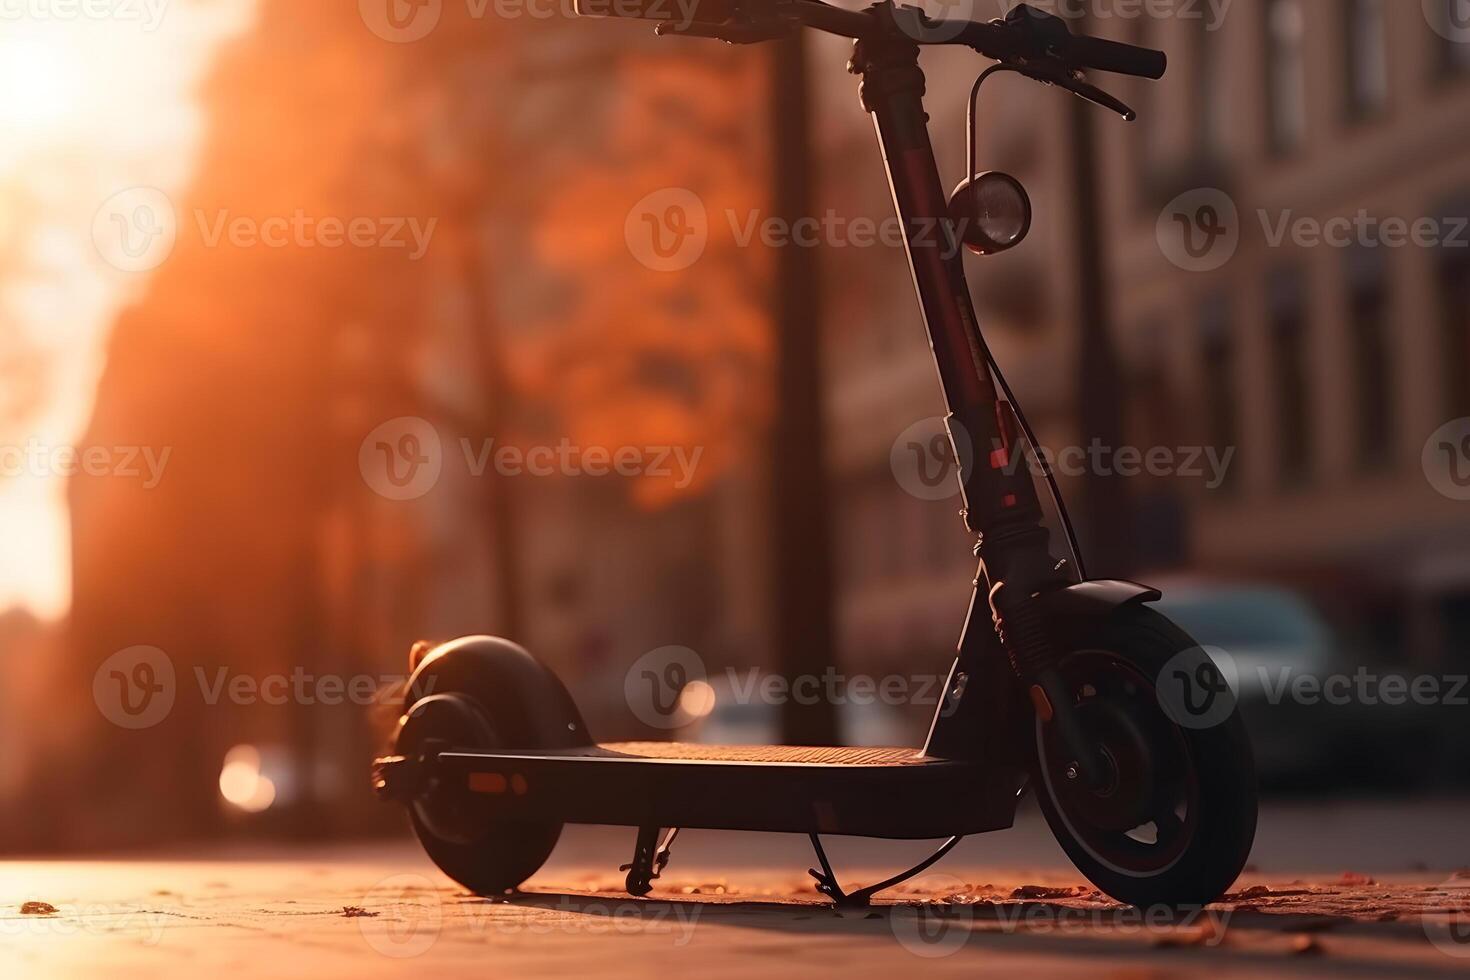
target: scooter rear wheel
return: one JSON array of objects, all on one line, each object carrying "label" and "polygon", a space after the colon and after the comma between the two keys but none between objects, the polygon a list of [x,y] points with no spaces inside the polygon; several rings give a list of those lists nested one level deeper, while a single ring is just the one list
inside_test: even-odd
[{"label": "scooter rear wheel", "polygon": [[1164,674],[1207,667],[1208,658],[1189,636],[1163,616],[1145,607],[1126,607],[1103,619],[1092,618],[1063,624],[1061,672],[1083,725],[1100,745],[1109,776],[1103,787],[1087,787],[1050,726],[1035,721],[1033,775],[1040,807],[1060,844],[1085,876],[1111,897],[1134,906],[1199,907],[1219,898],[1244,868],[1255,834],[1257,804],[1253,757],[1247,733],[1231,702],[1213,714],[1179,724],[1180,713],[1158,695]]},{"label": "scooter rear wheel", "polygon": [[[551,853],[561,833],[562,824],[513,822],[496,817],[494,796],[472,793],[464,782],[449,783],[432,776],[409,805],[410,824],[429,857],[445,874],[477,895],[501,895],[517,887],[539,869]],[[492,749],[504,744],[481,705],[463,692],[431,695],[416,702],[401,719],[397,752],[414,759],[435,741],[442,747],[467,750]]]},{"label": "scooter rear wheel", "polygon": [[[521,646],[500,638],[473,635],[438,646],[421,658],[409,683],[394,751],[408,760],[420,760],[447,749],[478,750],[509,749],[548,750],[586,744],[590,739],[574,704],[558,679]],[[514,821],[504,818],[498,795],[472,792],[466,781],[440,779],[430,767],[409,803],[411,825],[429,856],[444,873],[476,894],[499,895],[517,887],[538,870],[552,852],[563,827],[559,820]]]}]

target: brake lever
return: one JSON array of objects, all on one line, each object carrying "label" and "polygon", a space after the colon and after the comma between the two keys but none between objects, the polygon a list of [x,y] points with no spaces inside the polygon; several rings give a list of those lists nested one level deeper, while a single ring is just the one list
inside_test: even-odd
[{"label": "brake lever", "polygon": [[1126,123],[1137,120],[1137,112],[1126,103],[1088,82],[1079,73],[1060,65],[1048,65],[1033,63],[1013,66],[1020,73],[1038,81],[1060,87],[1094,104],[1117,113]]}]

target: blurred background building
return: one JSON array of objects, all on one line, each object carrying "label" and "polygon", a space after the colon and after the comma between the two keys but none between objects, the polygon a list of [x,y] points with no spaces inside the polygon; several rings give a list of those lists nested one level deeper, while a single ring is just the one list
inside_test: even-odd
[{"label": "blurred background building", "polygon": [[[175,199],[180,241],[113,323],[83,445],[169,447],[167,477],[152,489],[105,475],[70,479],[71,610],[59,623],[18,609],[0,618],[0,653],[15,684],[2,706],[17,741],[0,775],[13,847],[55,848],[253,832],[309,836],[384,831],[397,816],[370,806],[364,768],[393,718],[392,705],[204,701],[199,677],[369,676],[389,691],[413,641],[483,631],[517,636],[563,675],[599,736],[650,734],[628,708],[623,679],[638,657],[669,644],[696,650],[709,669],[773,670],[772,550],[771,492],[773,389],[772,271],[792,250],[742,244],[737,225],[771,214],[774,111],[798,95],[774,90],[770,51],[653,40],[646,26],[548,16],[477,18],[453,4],[421,40],[386,39],[352,6],[261,1],[208,67],[200,148]],[[981,94],[978,167],[1011,171],[1029,187],[1036,213],[1030,240],[1012,253],[970,261],[971,284],[988,337],[1048,451],[1086,445],[1104,409],[1076,382],[1083,370],[1113,374],[1124,445],[1204,469],[1158,476],[1062,475],[1070,499],[1126,485],[1116,522],[1134,545],[1106,568],[1171,588],[1175,612],[1207,644],[1286,669],[1464,671],[1470,640],[1470,540],[1463,507],[1425,479],[1425,440],[1470,407],[1470,231],[1439,247],[1307,247],[1270,235],[1282,222],[1470,217],[1470,48],[1448,18],[1384,0],[1237,0],[1222,10],[1191,2],[1145,18],[1136,3],[1092,4],[1087,29],[1169,51],[1166,83],[1107,82],[1142,113],[1131,127],[1090,108],[1090,137],[1063,94],[1000,75]],[[892,220],[880,158],[837,39],[809,39],[813,214],[838,219],[816,259],[825,460],[833,524],[838,667],[850,674],[920,678],[947,670],[975,564],[951,495],[914,488],[941,405],[900,248],[858,243],[852,222]],[[1349,786],[1379,759],[1431,744],[1407,780],[1416,792],[1447,782],[1466,751],[1462,711],[1302,713],[1250,703],[1271,777]],[[387,249],[256,248],[206,242],[196,215],[270,216],[432,216],[438,223],[421,261]],[[694,479],[476,474],[489,439],[497,446],[676,447],[703,453]],[[98,713],[92,684],[104,660],[141,644],[167,652],[181,695],[162,724],[132,732]],[[628,216],[668,187],[692,190],[705,209],[709,244],[679,275],[652,268],[629,246]],[[929,112],[946,181],[965,172],[965,99],[978,67],[967,51],[926,54]],[[437,437],[442,474],[422,496],[393,500],[368,470],[376,439],[395,444],[404,418],[423,420]],[[1226,201],[1237,235],[1193,262],[1166,247],[1171,216]],[[920,739],[931,707],[913,704],[839,716],[836,736]],[[1097,248],[1079,248],[1079,172],[1096,183]],[[1111,356],[1084,362],[1080,322],[1097,314]],[[745,724],[713,718],[754,738],[781,736],[776,711]],[[1110,285],[1101,312],[1085,286],[1088,262]],[[1211,475],[1202,451],[1229,464]]]}]

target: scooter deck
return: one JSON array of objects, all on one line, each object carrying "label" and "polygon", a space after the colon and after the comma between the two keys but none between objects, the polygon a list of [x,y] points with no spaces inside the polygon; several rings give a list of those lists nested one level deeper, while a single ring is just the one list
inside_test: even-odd
[{"label": "scooter deck", "polygon": [[441,779],[463,779],[468,792],[499,796],[505,819],[549,819],[575,823],[836,834],[903,839],[926,839],[1004,829],[1012,825],[1017,796],[1025,781],[1020,772],[976,761],[931,758],[911,748],[726,746],[679,743],[624,742],[547,751],[445,751],[437,757],[436,769]]},{"label": "scooter deck", "polygon": [[690,761],[855,766],[887,766],[920,765],[941,760],[927,759],[920,751],[910,748],[773,746],[734,746],[671,742],[622,742],[604,743],[592,748],[600,755],[604,753],[615,757]]}]

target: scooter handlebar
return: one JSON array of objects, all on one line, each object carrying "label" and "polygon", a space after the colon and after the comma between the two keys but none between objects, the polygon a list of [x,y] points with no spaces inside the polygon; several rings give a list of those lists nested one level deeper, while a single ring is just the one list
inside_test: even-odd
[{"label": "scooter handlebar", "polygon": [[[817,0],[574,0],[576,13],[581,16],[650,19],[671,26],[671,33],[745,40],[769,39],[785,31],[780,24],[797,24],[840,35],[860,38],[879,26],[869,11],[850,10]],[[1003,20],[964,23],[957,31],[935,30],[940,43],[965,44],[992,59],[1002,61],[1051,59],[1070,69],[1093,69],[1153,79],[1162,77],[1168,64],[1164,52],[1101,38],[1071,34],[1064,20],[1021,4]],[[913,8],[901,8],[932,28],[945,28],[945,21],[925,18]]]},{"label": "scooter handlebar", "polygon": [[1098,70],[1151,79],[1162,79],[1167,67],[1167,58],[1165,52],[1087,35],[1072,35],[1066,46],[1065,57],[1072,67]]}]

